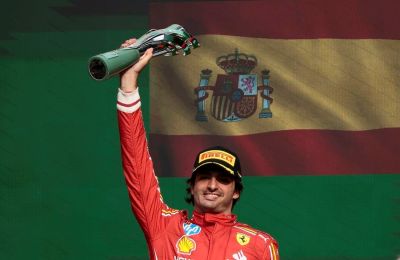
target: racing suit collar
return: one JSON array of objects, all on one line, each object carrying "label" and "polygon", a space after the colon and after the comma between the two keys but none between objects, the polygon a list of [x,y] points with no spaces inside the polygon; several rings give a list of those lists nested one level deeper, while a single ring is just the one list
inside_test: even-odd
[{"label": "racing suit collar", "polygon": [[237,216],[233,214],[226,215],[226,214],[200,213],[194,210],[193,214],[192,221],[197,224],[201,226],[204,226],[208,224],[212,224],[216,223],[229,226],[233,226],[237,221]]}]

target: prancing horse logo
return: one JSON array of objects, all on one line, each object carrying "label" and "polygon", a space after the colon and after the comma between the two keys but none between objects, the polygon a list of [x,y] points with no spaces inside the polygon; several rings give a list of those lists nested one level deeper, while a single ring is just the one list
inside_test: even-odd
[{"label": "prancing horse logo", "polygon": [[236,239],[239,244],[243,246],[248,244],[250,242],[250,238],[249,236],[242,233],[237,233],[236,235]]}]

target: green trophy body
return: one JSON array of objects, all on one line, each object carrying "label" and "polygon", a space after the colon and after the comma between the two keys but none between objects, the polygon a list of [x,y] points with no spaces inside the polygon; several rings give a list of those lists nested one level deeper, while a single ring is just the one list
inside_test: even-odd
[{"label": "green trophy body", "polygon": [[137,62],[142,54],[149,48],[153,48],[153,56],[157,56],[162,55],[169,56],[178,54],[179,50],[183,49],[183,55],[190,54],[190,47],[196,48],[199,47],[198,41],[188,33],[186,31],[181,25],[174,24],[164,29],[151,30],[142,36],[133,44],[127,47],[111,51],[94,56],[89,59],[89,72],[92,78],[96,80],[104,80],[119,74],[122,71]]},{"label": "green trophy body", "polygon": [[136,62],[140,58],[140,54],[138,49],[132,48],[122,48],[97,55],[93,57],[89,60],[89,70],[92,77],[96,80],[102,80],[107,79],[113,76],[118,74],[125,69]]}]

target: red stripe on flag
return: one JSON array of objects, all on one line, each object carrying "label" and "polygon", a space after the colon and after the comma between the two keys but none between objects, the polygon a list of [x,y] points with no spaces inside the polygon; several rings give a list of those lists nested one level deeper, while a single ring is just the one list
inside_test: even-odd
[{"label": "red stripe on flag", "polygon": [[371,174],[400,173],[400,128],[389,128],[385,129],[362,131],[309,130],[292,130],[242,136],[209,136],[203,135],[189,136],[178,136],[150,134],[150,149],[158,176],[190,176],[194,159],[198,152],[210,146],[221,145],[225,146],[238,154],[242,165],[242,171],[244,175],[315,175],[340,174]]},{"label": "red stripe on flag", "polygon": [[163,28],[174,23],[178,23],[195,35],[206,34],[216,34],[281,39],[311,39],[316,38],[371,39],[400,39],[400,17],[399,13],[400,7],[400,1],[396,0],[375,1],[371,0],[300,0],[296,1],[290,0],[272,0],[268,1],[221,1],[215,2],[207,1],[185,2],[159,2],[150,4],[150,28]]}]

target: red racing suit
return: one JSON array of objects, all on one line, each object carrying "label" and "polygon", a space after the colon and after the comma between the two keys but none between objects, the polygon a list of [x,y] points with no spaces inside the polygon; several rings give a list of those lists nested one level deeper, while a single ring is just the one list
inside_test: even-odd
[{"label": "red racing suit", "polygon": [[163,201],[157,179],[155,175],[151,158],[149,154],[144,126],[143,127],[142,113],[140,109],[140,100],[138,92],[124,93],[119,89],[117,104],[123,167],[124,174],[129,194],[132,210],[144,233],[147,242],[150,258],[162,260],[223,260],[227,259],[238,260],[279,260],[278,246],[276,242],[270,235],[238,222],[235,215],[207,214],[194,213],[192,218],[188,219],[186,211],[169,208]]}]

